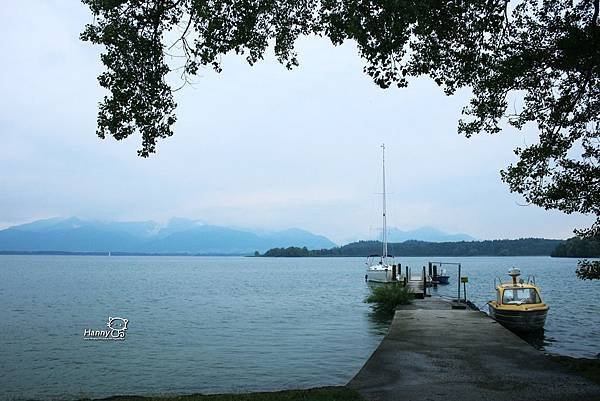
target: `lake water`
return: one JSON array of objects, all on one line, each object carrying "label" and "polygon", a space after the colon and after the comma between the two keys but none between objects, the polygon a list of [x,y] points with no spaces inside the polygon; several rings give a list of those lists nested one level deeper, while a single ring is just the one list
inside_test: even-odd
[{"label": "lake water", "polygon": [[[364,281],[364,258],[315,258],[155,257],[21,256],[0,256],[0,399],[71,399],[119,394],[167,394],[253,391],[345,384],[360,368],[377,346],[387,330],[387,322],[376,319],[363,301],[369,290]],[[506,272],[513,265],[521,268],[525,275],[535,274],[546,302],[551,305],[543,345],[547,352],[578,356],[595,357],[600,351],[600,282],[579,281],[574,274],[577,260],[530,257],[498,258],[441,258],[446,261],[462,261],[463,275],[469,276],[468,297],[480,306],[493,296],[493,277],[508,279]],[[125,341],[92,341],[83,339],[84,329],[103,330],[110,315],[129,319]],[[451,285],[437,288],[438,294],[454,296],[456,291],[456,271],[450,267]],[[401,258],[396,261],[412,266],[416,274],[428,258]]]}]

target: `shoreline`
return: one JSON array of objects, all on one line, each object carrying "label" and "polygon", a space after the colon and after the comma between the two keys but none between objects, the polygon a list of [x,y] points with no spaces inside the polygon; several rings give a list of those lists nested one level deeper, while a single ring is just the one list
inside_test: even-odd
[{"label": "shoreline", "polygon": [[[367,401],[360,393],[347,386],[332,386],[303,389],[285,390],[262,392],[240,393],[206,394],[201,393],[181,395],[118,395],[102,398],[83,398],[76,401],[281,401]],[[581,358],[546,354],[549,358],[566,368],[569,372],[585,377],[600,386],[600,358]],[[582,397],[582,401],[587,399]]]},{"label": "shoreline", "polygon": [[[244,393],[201,394],[203,393],[172,395],[117,395],[101,398],[83,398],[76,401],[280,401],[362,401],[366,400],[357,391],[345,386],[328,386],[304,389],[284,390]],[[547,354],[550,358],[564,367],[571,372],[585,377],[600,386],[600,358],[582,358]]]},{"label": "shoreline", "polygon": [[129,395],[117,395],[104,398],[86,398],[76,400],[78,401],[364,401],[364,399],[357,391],[353,390],[346,386],[328,386],[326,387],[318,387],[306,389],[300,389],[243,393],[203,394],[202,393],[183,395],[151,395],[147,396]]},{"label": "shoreline", "polygon": [[[241,257],[254,258],[277,259],[294,259],[305,258],[309,259],[334,258],[364,258],[368,256],[352,255],[333,255],[311,256],[270,256],[256,255],[245,253],[205,253],[154,253],[132,252],[98,252],[92,251],[88,252],[70,251],[0,251],[0,256],[96,256],[103,257],[130,256],[141,256],[164,257],[172,256],[189,257]],[[523,257],[532,257],[564,259],[582,259],[582,257],[566,256],[554,256],[545,254],[531,255],[438,255],[425,254],[421,255],[401,255],[396,258],[411,258],[428,257],[435,258],[439,257],[450,258],[483,258],[496,257],[500,258]],[[593,260],[600,258],[586,258]]]},{"label": "shoreline", "polygon": [[[280,401],[366,401],[367,399],[348,385],[355,379],[353,378],[347,385],[318,387],[303,389],[264,391],[245,393],[229,393],[207,394],[202,393],[166,395],[116,395],[100,398],[81,398],[76,401]],[[527,345],[541,354],[560,365],[568,372],[587,379],[600,386],[600,358],[576,357],[544,353],[527,342]],[[387,335],[382,340],[380,347],[386,339]],[[27,399],[33,401],[38,399]],[[582,401],[587,399],[582,397]]]}]

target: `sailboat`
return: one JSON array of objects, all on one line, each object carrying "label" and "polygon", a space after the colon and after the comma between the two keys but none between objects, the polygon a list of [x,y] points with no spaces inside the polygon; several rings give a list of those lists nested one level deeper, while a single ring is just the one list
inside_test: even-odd
[{"label": "sailboat", "polygon": [[367,269],[365,279],[370,282],[386,283],[396,281],[397,279],[397,274],[395,266],[393,262],[393,256],[388,254],[386,211],[386,203],[385,158],[385,144],[381,144],[382,152],[383,178],[383,194],[382,198],[383,202],[382,207],[383,226],[382,235],[382,255],[370,255],[367,259]]}]

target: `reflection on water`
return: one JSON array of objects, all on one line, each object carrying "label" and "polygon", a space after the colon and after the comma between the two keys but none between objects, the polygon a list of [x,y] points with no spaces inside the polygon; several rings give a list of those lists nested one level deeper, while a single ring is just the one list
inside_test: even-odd
[{"label": "reflection on water", "polygon": [[513,332],[518,336],[536,348],[540,350],[544,350],[552,345],[556,340],[550,336],[548,334],[546,330],[542,329],[542,330],[526,333],[528,332]]},{"label": "reflection on water", "polygon": [[389,329],[390,324],[393,319],[394,315],[393,313],[389,313],[381,311],[372,311],[368,315],[369,320],[371,324],[371,327],[374,333],[378,335],[386,335]]}]

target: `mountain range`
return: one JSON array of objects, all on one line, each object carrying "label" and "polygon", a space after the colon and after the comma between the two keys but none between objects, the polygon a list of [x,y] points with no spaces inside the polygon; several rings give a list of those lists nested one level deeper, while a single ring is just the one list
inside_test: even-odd
[{"label": "mountain range", "polygon": [[[447,233],[432,227],[423,227],[412,230],[404,231],[390,226],[388,229],[388,242],[393,243],[398,243],[411,240],[430,242],[449,242],[472,241],[477,239],[467,234],[459,233],[453,234]],[[375,239],[379,240],[382,238],[377,238]]]},{"label": "mountain range", "polygon": [[310,249],[330,248],[337,245],[325,237],[296,228],[280,231],[256,231],[203,224],[194,220],[175,218],[163,225],[152,221],[126,222],[108,222],[85,220],[75,217],[68,218],[55,218],[35,221],[31,223],[10,227],[0,231],[0,251],[25,252],[53,251],[68,252],[110,252],[145,253],[233,254],[248,254],[256,251],[263,252],[273,247],[305,246]]},{"label": "mountain range", "polygon": [[[86,220],[75,217],[45,219],[0,230],[0,252],[95,252],[158,253],[221,254],[249,254],[258,251],[262,253],[271,248],[304,247],[311,249],[327,249],[336,247],[335,243],[323,236],[295,228],[279,231],[261,231],[204,224],[198,221],[184,218],[174,218],[163,224],[152,221],[121,222]],[[467,234],[450,234],[432,227],[422,227],[414,230],[404,231],[393,227],[388,230],[388,243],[399,243],[409,240],[436,242],[471,241],[475,239]]]}]

